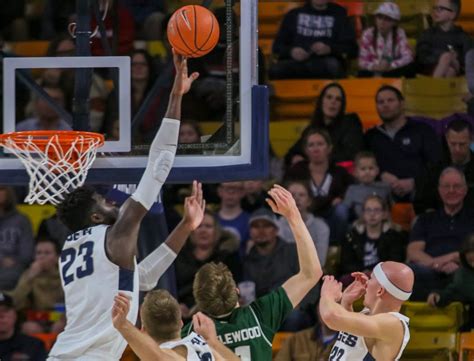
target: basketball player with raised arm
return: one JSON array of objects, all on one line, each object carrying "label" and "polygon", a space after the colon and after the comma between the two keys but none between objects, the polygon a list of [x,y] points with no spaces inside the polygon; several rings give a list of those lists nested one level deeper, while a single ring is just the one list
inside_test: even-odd
[{"label": "basketball player with raised arm", "polygon": [[143,288],[150,288],[151,283],[146,280],[158,280],[164,264],[169,265],[184,244],[191,231],[197,227],[202,220],[204,207],[201,185],[193,182],[193,195],[185,200],[185,216],[168,238],[166,243],[153,252],[137,267],[135,258],[139,227],[144,216],[156,200],[172,166],[176,152],[180,122],[182,96],[188,92],[193,81],[199,76],[196,72],[188,76],[187,62],[185,58],[174,54],[174,62],[176,73],[167,111],[160,128],[151,144],[147,166],[135,192],[119,209],[113,205],[107,203],[105,199],[87,187],[81,187],[66,195],[64,200],[57,208],[59,219],[74,232],[66,240],[59,261],[59,266],[65,297],[67,323],[64,331],[59,335],[48,360],[105,361],[114,361],[120,358],[126,346],[126,342],[112,324],[111,312],[114,296],[120,291],[126,293],[131,300],[131,309],[128,317],[131,322],[136,322],[138,311],[139,272],[144,281]]},{"label": "basketball player with raised arm", "polygon": [[166,361],[170,360],[203,361],[240,361],[240,359],[220,342],[217,337],[214,323],[210,318],[199,312],[193,316],[193,326],[196,332],[192,333],[184,339],[179,338],[182,325],[181,312],[178,302],[166,290],[156,290],[148,293],[140,310],[142,325],[142,330],[137,329],[126,317],[129,311],[130,303],[127,297],[120,293],[116,296],[112,313],[113,324],[126,340],[132,349],[142,361]]},{"label": "basketball player with raised arm", "polygon": [[[266,295],[259,298],[247,306],[240,307],[238,301],[239,296],[237,287],[229,269],[223,264],[208,263],[199,270],[194,278],[193,292],[198,310],[215,320],[217,337],[243,361],[272,361],[272,341],[274,336],[287,316],[302,300],[316,284],[322,276],[322,270],[314,243],[299,212],[291,193],[279,185],[275,185],[268,193],[270,197],[267,202],[275,213],[280,214],[286,218],[290,226],[296,241],[299,265],[299,272],[284,282],[282,286]],[[189,324],[182,329],[183,338],[192,332],[193,325]]]},{"label": "basketball player with raised arm", "polygon": [[[319,308],[322,320],[328,327],[339,332],[336,342],[331,351],[329,360],[352,361],[388,361],[399,360],[410,338],[408,324],[410,320],[399,312],[404,301],[408,300],[412,291],[414,280],[413,271],[406,265],[401,263],[388,261],[379,263],[373,270],[370,279],[363,273],[352,273],[355,281],[342,292],[342,284],[336,281],[333,276],[325,276],[322,287]],[[363,303],[366,308],[360,313],[353,312],[351,304],[365,294]]]}]

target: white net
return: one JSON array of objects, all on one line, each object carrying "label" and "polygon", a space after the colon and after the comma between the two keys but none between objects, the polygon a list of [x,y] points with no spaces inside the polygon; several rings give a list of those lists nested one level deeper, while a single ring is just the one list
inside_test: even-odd
[{"label": "white net", "polygon": [[25,167],[30,178],[29,185],[29,192],[24,201],[30,204],[36,203],[41,204],[49,203],[56,205],[60,203],[66,194],[83,185],[86,179],[88,171],[96,157],[97,148],[103,144],[103,139],[98,136],[88,136],[84,134],[74,137],[67,146],[61,143],[61,139],[59,135],[45,136],[37,136],[29,135],[21,137],[20,143],[17,136],[6,137],[1,145],[19,158]]}]

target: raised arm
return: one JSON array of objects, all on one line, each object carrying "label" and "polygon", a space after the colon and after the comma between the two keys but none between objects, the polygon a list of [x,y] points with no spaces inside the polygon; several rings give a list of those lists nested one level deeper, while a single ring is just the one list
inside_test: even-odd
[{"label": "raised arm", "polygon": [[180,222],[168,237],[164,244],[157,248],[138,264],[140,291],[146,291],[153,289],[160,278],[173,262],[185,243],[191,232],[197,228],[201,223],[204,215],[205,205],[205,200],[203,199],[202,184],[194,180],[192,189],[192,193],[190,197],[186,197],[184,204],[184,216]]},{"label": "raised arm", "polygon": [[176,151],[178,139],[181,113],[181,106],[182,96],[188,92],[193,81],[198,77],[197,72],[188,77],[187,60],[181,56],[173,53],[176,75],[170,97],[167,111],[160,127],[150,147],[147,166],[135,192],[121,207],[117,220],[107,233],[106,245],[108,254],[112,261],[118,265],[129,269],[133,268],[133,258],[136,252],[136,245],[141,221],[147,212],[156,201],[159,193],[171,169]]},{"label": "raised arm", "polygon": [[169,360],[174,361],[184,361],[184,358],[169,350],[162,350],[154,340],[147,334],[136,328],[126,317],[129,311],[130,306],[128,298],[123,294],[119,293],[115,298],[112,310],[112,321],[114,326],[124,338],[138,357],[144,361],[165,361]]},{"label": "raised arm", "polygon": [[343,306],[338,303],[342,297],[342,284],[336,280],[333,276],[324,276],[319,305],[319,309],[322,321],[331,329],[346,332],[356,336],[372,338],[380,340],[388,340],[393,339],[395,333],[399,333],[403,336],[403,327],[400,321],[395,317],[387,313],[374,315],[367,315],[346,310]]},{"label": "raised arm", "polygon": [[193,317],[193,328],[196,333],[203,337],[211,348],[216,361],[240,361],[240,357],[235,354],[221,342],[218,339],[215,327],[214,321],[202,313],[198,311]]},{"label": "raised arm", "polygon": [[322,270],[314,243],[291,194],[285,189],[279,185],[276,185],[268,192],[271,197],[267,202],[275,213],[280,214],[286,218],[289,224],[295,239],[297,248],[299,267],[299,272],[287,280],[282,286],[285,290],[293,306],[296,307],[306,295],[316,284],[322,276]]}]

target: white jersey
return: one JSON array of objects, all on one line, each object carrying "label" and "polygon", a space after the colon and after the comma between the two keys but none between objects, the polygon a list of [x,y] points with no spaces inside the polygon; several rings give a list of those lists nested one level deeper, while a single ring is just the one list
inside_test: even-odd
[{"label": "white jersey", "polygon": [[[332,349],[329,358],[330,361],[375,361],[375,358],[370,354],[366,345],[364,337],[357,336],[344,332],[338,332],[337,340]],[[398,318],[402,322],[404,329],[403,341],[399,352],[394,360],[399,360],[410,338],[409,327],[408,328],[409,318],[397,312],[391,312],[389,313]]]},{"label": "white jersey", "polygon": [[171,341],[161,344],[159,348],[167,349],[171,349],[175,348],[179,346],[185,346],[187,350],[187,361],[214,361],[215,359],[209,346],[205,340],[199,335],[192,331],[188,336],[180,340],[176,341]]},{"label": "white jersey", "polygon": [[[113,327],[111,313],[115,295],[120,291],[128,295],[131,300],[131,306],[127,317],[134,325],[137,319],[138,311],[138,272],[124,269],[111,262],[106,254],[105,237],[108,226],[104,225],[100,225],[72,233],[66,240],[59,261],[59,266],[62,284],[64,291],[67,323],[64,331],[60,334],[50,353],[50,361],[58,360],[111,361],[119,360],[127,344],[118,331]],[[137,269],[135,260],[135,270]]]}]

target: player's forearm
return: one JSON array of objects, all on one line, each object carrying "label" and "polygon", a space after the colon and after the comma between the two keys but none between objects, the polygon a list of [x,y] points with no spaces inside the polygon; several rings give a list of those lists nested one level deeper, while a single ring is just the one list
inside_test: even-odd
[{"label": "player's forearm", "polygon": [[296,242],[300,272],[304,276],[309,279],[314,280],[315,284],[319,280],[322,275],[322,269],[313,240],[300,214],[298,214],[291,217],[288,221]]},{"label": "player's forearm", "polygon": [[169,118],[179,120],[181,119],[181,113],[182,95],[173,91],[172,91],[170,95],[168,106],[165,116],[165,118]]},{"label": "player's forearm", "polygon": [[239,357],[235,354],[233,352],[217,339],[213,340],[206,340],[209,346],[212,348],[214,356],[216,360],[217,361],[240,361],[240,357]]},{"label": "player's forearm", "polygon": [[341,314],[349,311],[345,309],[339,304],[332,299],[323,295],[322,295],[320,299],[319,306],[319,310],[322,321],[326,324],[327,327],[334,330],[338,330],[338,318]]},{"label": "player's forearm", "polygon": [[186,242],[191,233],[191,229],[188,223],[182,220],[180,222],[168,237],[165,243],[177,254],[179,253]]}]

